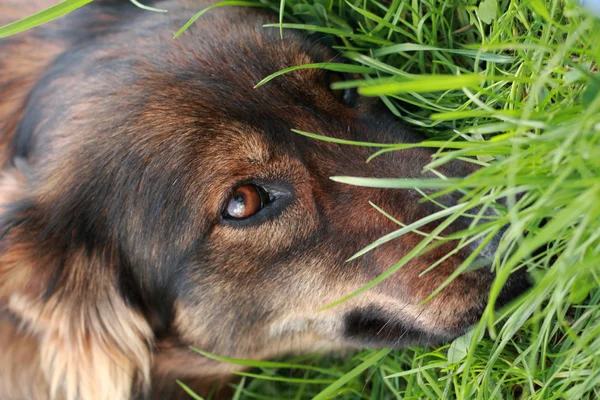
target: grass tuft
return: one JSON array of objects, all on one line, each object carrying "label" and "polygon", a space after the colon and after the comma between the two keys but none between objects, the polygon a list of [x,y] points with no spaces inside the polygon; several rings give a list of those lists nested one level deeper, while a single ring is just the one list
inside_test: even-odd
[{"label": "grass tuft", "polygon": [[[508,227],[493,265],[498,275],[490,296],[490,303],[480,324],[464,336],[445,346],[386,352],[362,352],[350,360],[303,357],[293,361],[295,368],[262,368],[262,376],[245,382],[242,398],[337,398],[341,399],[434,398],[562,399],[575,396],[585,399],[600,398],[600,77],[600,21],[572,1],[536,0],[517,2],[487,0],[478,3],[466,0],[419,1],[333,0],[286,0],[283,22],[265,28],[297,29],[320,35],[351,64],[370,69],[354,73],[357,79],[336,83],[335,88],[356,87],[361,95],[379,97],[400,119],[424,132],[430,139],[418,145],[438,149],[427,169],[432,170],[457,157],[483,166],[479,171],[464,179],[370,179],[351,177],[332,177],[336,182],[386,188],[438,189],[441,193],[460,189],[464,194],[462,203],[408,226],[397,220],[399,228],[352,256],[357,258],[371,249],[436,219],[444,227],[463,213],[476,213],[477,208],[494,208],[498,215],[453,236],[465,247],[475,239],[489,240],[504,224]],[[535,280],[534,290],[499,312],[492,311],[495,300],[511,271],[526,268]],[[371,158],[415,145],[345,142],[341,144],[374,148]],[[415,257],[444,240],[437,231],[427,235],[408,257]],[[409,261],[405,258],[349,298],[379,283]],[[260,84],[296,69],[325,66],[292,66],[265,78]],[[295,132],[312,138],[340,143],[338,139],[324,137],[318,132]],[[332,379],[330,374],[342,374],[332,385],[318,387],[318,379]],[[303,364],[328,370],[328,374],[297,367]],[[507,197],[510,206],[502,207],[495,201]],[[458,268],[465,271],[474,257]],[[288,377],[288,382],[276,382],[275,377]],[[438,196],[423,194],[431,202]],[[279,13],[282,2],[272,5]]]}]

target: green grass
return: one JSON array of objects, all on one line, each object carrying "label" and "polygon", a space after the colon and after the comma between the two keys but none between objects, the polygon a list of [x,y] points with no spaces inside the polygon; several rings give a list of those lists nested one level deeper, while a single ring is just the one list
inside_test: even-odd
[{"label": "green grass", "polygon": [[[499,275],[490,295],[490,304],[479,326],[447,346],[393,351],[365,351],[349,359],[308,357],[292,360],[288,368],[257,362],[258,373],[237,388],[241,398],[324,399],[413,399],[424,398],[525,399],[600,398],[600,94],[600,22],[574,3],[543,0],[516,2],[489,0],[483,1],[308,1],[286,0],[272,6],[275,12],[283,11],[282,24],[269,25],[270,29],[298,29],[321,34],[350,64],[369,68],[363,71],[353,70],[361,79],[334,84],[337,88],[356,87],[363,96],[378,96],[403,121],[418,128],[431,139],[421,145],[438,149],[428,170],[456,158],[478,163],[484,167],[467,179],[367,179],[335,176],[331,179],[348,184],[393,188],[414,187],[464,191],[464,203],[407,227],[398,221],[399,229],[360,252],[356,256],[435,219],[444,225],[479,206],[496,208],[499,216],[445,240],[460,238],[463,246],[478,238],[491,239],[503,224],[509,226],[494,264]],[[526,268],[537,283],[531,292],[504,310],[493,313],[493,303],[510,272]],[[373,157],[387,151],[400,151],[413,145],[344,143],[373,147]],[[410,255],[414,258],[441,240],[434,231]],[[359,292],[380,282],[407,262],[406,257]],[[312,65],[302,67],[340,70],[338,62],[327,65]],[[295,68],[290,67],[259,82],[264,84]],[[511,207],[503,208],[493,201],[507,196]],[[333,140],[312,132],[296,132],[320,140]],[[472,257],[459,270],[469,269]]]},{"label": "green grass", "polygon": [[[336,48],[350,66],[335,64],[307,66],[354,72],[360,79],[335,84],[339,87],[356,87],[363,96],[378,96],[400,120],[422,131],[430,139],[421,145],[438,149],[428,168],[434,171],[439,165],[456,158],[478,163],[484,167],[464,180],[440,179],[425,180],[333,178],[342,183],[393,188],[409,187],[464,191],[463,203],[428,218],[444,225],[479,206],[496,208],[499,216],[446,239],[427,234],[411,256],[416,257],[441,240],[458,239],[464,247],[478,237],[488,241],[504,224],[509,226],[493,265],[499,275],[490,295],[490,304],[479,326],[447,346],[414,348],[398,351],[365,351],[351,357],[305,356],[277,363],[227,360],[255,367],[237,387],[237,399],[358,399],[596,399],[600,398],[600,99],[600,21],[571,1],[534,0],[514,1],[500,0],[381,1],[371,0],[284,0],[273,3],[229,0],[228,5],[270,6],[283,22],[264,29],[296,29],[323,35],[325,43]],[[493,303],[510,272],[526,268],[537,283],[531,292],[500,312],[493,312]],[[400,151],[408,145],[345,143],[373,147],[373,158],[386,151]],[[428,221],[405,226],[397,220],[398,230],[362,251],[417,228]],[[370,285],[374,285],[407,262],[403,259]],[[510,207],[502,208],[493,200],[507,196]],[[321,140],[332,140],[313,132],[296,132]],[[203,23],[200,11],[190,23]],[[259,83],[266,85],[286,70]],[[459,270],[472,267],[467,261]]]}]

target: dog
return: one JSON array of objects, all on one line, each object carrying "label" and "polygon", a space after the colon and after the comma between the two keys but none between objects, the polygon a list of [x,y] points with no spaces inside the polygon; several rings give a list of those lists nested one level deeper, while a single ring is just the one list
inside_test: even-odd
[{"label": "dog", "polygon": [[[262,27],[278,18],[268,11],[236,7],[213,9],[175,40],[172,35],[198,10],[211,4],[207,1],[169,0],[152,3],[169,13],[147,12],[124,0],[98,1],[46,25],[0,40],[0,348],[0,399],[161,399],[186,397],[174,380],[180,379],[201,395],[224,384],[241,367],[208,359],[190,350],[191,345],[219,355],[238,358],[269,359],[290,351],[315,352],[442,343],[460,335],[482,315],[494,275],[487,267],[463,273],[427,303],[422,301],[451,275],[471,252],[449,241],[408,262],[399,271],[369,291],[323,311],[316,310],[364,286],[412,250],[422,238],[411,232],[346,263],[349,256],[399,226],[368,204],[372,202],[406,224],[441,210],[414,190],[385,190],[344,185],[330,180],[333,175],[416,178],[433,153],[422,147],[384,154],[365,164],[370,149],[311,139],[290,131],[294,128],[340,139],[386,143],[413,143],[422,139],[390,114],[377,99],[361,97],[352,90],[331,90],[331,83],[349,77],[319,69],[300,69],[253,89],[261,79],[286,67],[339,59],[333,51],[302,33]],[[1,0],[0,24],[4,25],[55,4],[52,0]],[[498,301],[507,302],[527,287],[525,275],[512,275]],[[447,176],[462,177],[476,171],[470,162],[454,161],[438,169]],[[444,235],[464,230],[472,221],[463,216],[443,231]],[[446,205],[458,204],[458,193],[439,198]],[[445,255],[447,259],[431,271],[423,272]],[[420,229],[429,233],[438,226],[434,221]]]}]

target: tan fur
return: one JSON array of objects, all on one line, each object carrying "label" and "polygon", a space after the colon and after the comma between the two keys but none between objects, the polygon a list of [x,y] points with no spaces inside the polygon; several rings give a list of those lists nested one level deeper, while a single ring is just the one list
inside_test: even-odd
[{"label": "tan fur", "polygon": [[46,399],[50,390],[41,367],[39,344],[37,338],[30,334],[26,334],[19,326],[19,321],[4,311],[0,311],[0,358],[0,363],[4,375],[0,382],[0,392],[3,400],[38,399]]},{"label": "tan fur", "polygon": [[119,303],[116,296],[109,291],[101,297],[105,298],[92,305],[75,309],[49,301],[42,304],[14,295],[9,303],[9,311],[20,318],[27,327],[23,328],[35,335],[39,340],[40,362],[45,378],[50,384],[50,398],[105,400],[129,398],[135,377],[139,372],[143,385],[149,386],[151,358],[148,348],[148,343],[151,333],[146,323],[142,317],[131,312],[129,308]]},{"label": "tan fur", "polygon": [[24,192],[27,190],[27,181],[24,175],[20,171],[14,168],[3,171],[0,171],[0,213],[6,212],[8,205],[22,197]]}]

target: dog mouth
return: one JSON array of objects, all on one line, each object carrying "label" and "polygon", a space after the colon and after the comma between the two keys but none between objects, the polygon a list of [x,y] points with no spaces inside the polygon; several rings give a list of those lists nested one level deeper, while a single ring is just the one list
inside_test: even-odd
[{"label": "dog mouth", "polygon": [[402,348],[415,345],[426,345],[441,344],[461,335],[464,331],[463,330],[452,332],[430,332],[411,325],[394,317],[390,316],[381,309],[375,306],[371,306],[365,308],[352,310],[345,315],[343,321],[343,334],[345,339],[351,342],[362,346],[373,347],[379,347]]},{"label": "dog mouth", "polygon": [[[436,345],[446,343],[462,335],[474,324],[479,320],[487,304],[487,300],[463,311],[456,325],[433,330],[425,330],[407,320],[402,320],[376,305],[351,310],[343,316],[343,335],[345,339],[360,346],[400,348],[408,346]],[[499,309],[530,289],[532,284],[525,271],[518,271],[511,275],[495,301],[495,309]]]}]

